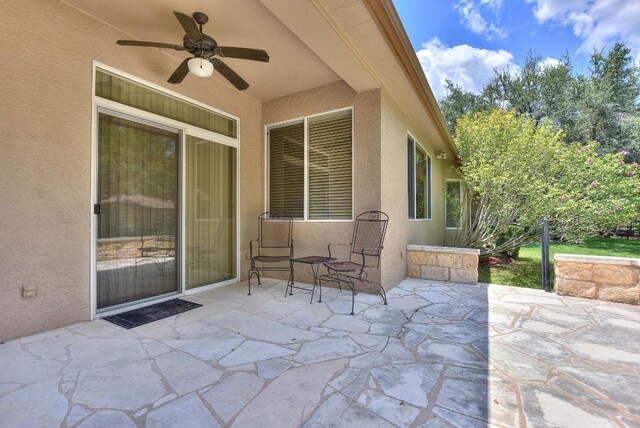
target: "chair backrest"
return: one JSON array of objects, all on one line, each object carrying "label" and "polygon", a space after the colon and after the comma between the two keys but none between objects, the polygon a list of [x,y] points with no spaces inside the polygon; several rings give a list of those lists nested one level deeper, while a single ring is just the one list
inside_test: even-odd
[{"label": "chair backrest", "polygon": [[276,213],[264,212],[258,218],[259,247],[264,248],[290,248],[292,245],[292,231],[293,219],[291,215],[280,215]]},{"label": "chair backrest", "polygon": [[362,261],[362,255],[375,259],[376,267],[379,267],[380,258],[387,226],[389,219],[388,215],[380,211],[367,211],[357,216],[355,223],[351,248],[351,257],[353,261],[355,255],[360,255],[361,257],[354,260]]}]

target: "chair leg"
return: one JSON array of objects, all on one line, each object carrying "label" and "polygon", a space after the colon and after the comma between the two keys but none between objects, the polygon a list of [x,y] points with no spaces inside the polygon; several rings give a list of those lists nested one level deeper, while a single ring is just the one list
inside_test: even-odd
[{"label": "chair leg", "polygon": [[287,286],[286,286],[284,295],[286,299],[287,294],[291,295],[293,294],[292,291],[292,289],[290,293],[289,294],[289,290],[291,286],[289,281],[287,281]]},{"label": "chair leg", "polygon": [[351,288],[352,292],[352,304],[351,311],[350,315],[354,315],[355,297],[356,292],[355,289],[355,285],[347,281],[347,285]]},{"label": "chair leg", "polygon": [[318,280],[319,290],[319,297],[318,302],[321,303],[322,303],[322,287],[324,276],[323,274],[322,276],[320,276]]},{"label": "chair leg", "polygon": [[339,291],[342,292],[341,281],[339,278],[339,274],[337,272],[328,270],[328,276],[331,278],[337,283],[339,287]]},{"label": "chair leg", "polygon": [[366,287],[375,290],[383,299],[384,305],[388,305],[386,294],[384,287],[380,284],[376,282],[370,281],[363,281],[363,284],[366,284]]},{"label": "chair leg", "polygon": [[312,289],[311,297],[310,300],[310,304],[314,303],[313,302],[313,298],[316,286],[316,285],[314,282]]},{"label": "chair leg", "polygon": [[290,270],[289,280],[288,278],[289,295],[293,295],[293,288],[294,282],[293,269]]},{"label": "chair leg", "polygon": [[354,315],[355,299],[356,290],[355,285],[348,276],[343,276],[341,279],[339,274],[337,274],[336,277],[339,285],[343,280],[347,286],[351,289],[352,293],[352,302],[351,311],[350,315]]},{"label": "chair leg", "polygon": [[384,289],[381,285],[382,284],[374,283],[377,287],[376,291],[377,291],[379,295],[383,298],[384,305],[388,305],[387,300],[386,293]]},{"label": "chair leg", "polygon": [[322,286],[324,275],[323,275],[316,278],[318,279],[314,281],[313,289],[312,287],[311,304],[313,301],[313,297],[316,286],[316,282],[319,288],[319,296],[318,303],[322,303]]},{"label": "chair leg", "polygon": [[248,281],[249,291],[248,295],[251,295],[251,280],[252,276],[256,276],[258,280],[258,285],[261,285],[260,278],[259,270],[254,267],[253,267],[249,269],[248,274]]}]

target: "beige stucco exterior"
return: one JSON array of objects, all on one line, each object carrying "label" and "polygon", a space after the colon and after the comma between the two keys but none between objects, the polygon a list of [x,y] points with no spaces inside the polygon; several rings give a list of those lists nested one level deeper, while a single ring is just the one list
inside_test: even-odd
[{"label": "beige stucco exterior", "polygon": [[[165,81],[181,60],[155,49],[126,49],[113,43],[117,39],[130,38],[128,34],[63,2],[48,0],[4,0],[0,5],[2,47],[0,131],[4,137],[0,159],[0,237],[0,341],[90,319],[91,313],[92,183],[92,74],[95,61],[201,102],[239,118],[240,278],[245,280],[248,267],[248,242],[257,236],[256,218],[265,208],[265,127],[269,124],[348,107],[354,110],[354,214],[369,210],[382,209],[391,217],[382,260],[381,281],[387,290],[406,276],[406,244],[442,245],[444,241],[444,176],[450,177],[452,162],[436,160],[435,151],[447,147],[431,120],[415,121],[416,113],[406,109],[421,105],[416,98],[409,104],[400,104],[381,83],[378,89],[354,89],[357,85],[340,80],[273,99],[260,99],[215,79],[203,80],[189,77],[176,88]],[[407,220],[407,132],[411,132],[433,159],[432,220],[412,221]],[[296,255],[325,254],[327,243],[350,241],[352,222],[295,222]],[[22,286],[37,289],[37,298],[22,299]],[[296,279],[303,281],[311,279],[302,268]],[[17,37],[27,26],[29,37]],[[398,74],[385,63],[389,76]],[[406,82],[398,80],[400,86],[410,88]],[[369,25],[366,31],[379,31]]]},{"label": "beige stucco exterior", "polygon": [[[406,277],[406,266],[405,253],[407,244],[436,245],[443,245],[444,206],[442,202],[444,197],[444,189],[443,178],[450,166],[449,162],[437,159],[431,136],[427,135],[427,129],[421,124],[412,123],[393,99],[383,90],[382,103],[382,148],[381,152],[382,170],[387,172],[381,183],[382,208],[394,221],[389,224],[388,235],[394,237],[386,242],[383,263],[383,282],[394,285]],[[432,158],[432,218],[428,220],[408,220],[408,208],[407,139],[410,133]]]},{"label": "beige stucco exterior", "polygon": [[[344,108],[353,108],[354,138],[353,162],[354,166],[354,215],[364,211],[380,209],[380,189],[379,185],[381,178],[380,155],[380,90],[373,90],[358,94],[345,83],[341,81],[303,92],[263,103],[262,115],[263,129],[271,124]],[[327,255],[327,245],[331,243],[350,243],[354,223],[350,221],[296,221],[294,225],[294,234],[296,257],[311,255]],[[309,269],[303,267],[296,270],[296,280],[308,282],[311,278]]]},{"label": "beige stucco exterior", "polygon": [[[3,136],[0,168],[2,203],[0,207],[0,226],[2,241],[0,248],[0,341],[84,320],[90,319],[91,179],[92,115],[92,67],[95,60],[153,83],[175,90],[166,80],[180,61],[152,49],[127,50],[113,43],[125,34],[59,1],[6,1],[0,2],[0,37],[7,41],[14,40],[28,25],[29,37],[19,37],[19,43],[2,43],[3,65],[0,69],[0,97],[3,101],[0,116],[0,131]],[[178,90],[184,95],[220,109],[240,118],[240,189],[241,225],[240,246],[243,253],[248,252],[248,241],[256,235],[255,217],[262,207],[262,201],[254,186],[262,181],[262,160],[261,101],[213,79],[203,85],[197,79],[186,79]],[[22,286],[37,286],[37,298],[22,300]],[[248,265],[243,258],[242,271],[246,272]]]}]

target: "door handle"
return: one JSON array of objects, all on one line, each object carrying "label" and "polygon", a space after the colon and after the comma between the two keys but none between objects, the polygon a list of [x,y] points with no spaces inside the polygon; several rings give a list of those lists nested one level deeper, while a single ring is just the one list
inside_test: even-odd
[{"label": "door handle", "polygon": [[95,203],[97,204],[94,204],[94,208],[93,210],[94,214],[99,215],[101,211],[101,205],[99,203]]}]

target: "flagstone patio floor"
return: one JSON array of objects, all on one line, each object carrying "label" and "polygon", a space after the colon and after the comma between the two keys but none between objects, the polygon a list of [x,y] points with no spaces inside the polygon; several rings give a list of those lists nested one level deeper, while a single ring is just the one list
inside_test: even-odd
[{"label": "flagstone patio floor", "polygon": [[493,285],[468,285],[407,279],[388,293],[389,306],[383,306],[380,297],[362,293],[357,296],[355,316],[350,316],[350,293],[325,288],[322,303],[309,304],[309,293],[296,290],[293,296],[284,296],[285,283],[271,280],[248,296],[246,282],[185,297],[203,307],[128,331],[99,319],[0,344],[0,427],[217,427],[443,427],[640,426],[640,307],[558,296],[541,291]]}]

